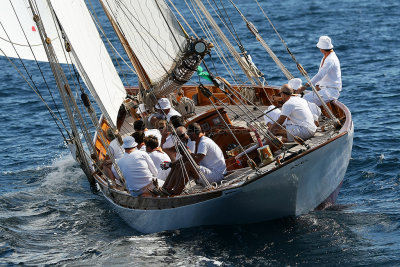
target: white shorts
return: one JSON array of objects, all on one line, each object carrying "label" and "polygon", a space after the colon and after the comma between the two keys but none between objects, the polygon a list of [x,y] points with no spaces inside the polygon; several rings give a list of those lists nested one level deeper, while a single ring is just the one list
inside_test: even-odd
[{"label": "white shorts", "polygon": [[[223,178],[224,177],[223,174],[217,171],[214,171],[204,166],[200,165],[200,170],[204,175],[205,177],[210,183],[217,182],[221,181]],[[203,185],[203,182],[200,178],[200,181]]]},{"label": "white shorts", "polygon": [[[328,102],[333,100],[337,100],[339,98],[340,92],[338,89],[334,88],[324,88],[319,91],[318,92],[324,101],[324,102]],[[323,105],[322,104],[319,99],[317,95],[312,91],[313,92],[309,92],[304,95],[303,98],[308,101],[316,104],[319,106]]]},{"label": "white shorts", "polygon": [[315,132],[312,132],[308,130],[308,128],[302,126],[294,125],[286,125],[286,130],[291,134],[287,134],[287,138],[289,142],[291,142],[295,139],[294,138],[293,136],[297,136],[303,139],[304,140],[306,140],[314,136]]}]

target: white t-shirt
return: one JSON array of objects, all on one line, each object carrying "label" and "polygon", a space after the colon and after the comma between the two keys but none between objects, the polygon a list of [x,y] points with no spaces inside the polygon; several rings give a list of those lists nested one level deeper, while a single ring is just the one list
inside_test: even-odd
[{"label": "white t-shirt", "polygon": [[[128,190],[133,190],[137,191],[146,186],[151,182],[152,178],[157,177],[157,170],[152,160],[149,155],[145,152],[136,149],[128,155],[128,153],[124,153],[123,157],[116,161],[126,181],[126,185]],[[117,178],[118,176],[113,165],[112,171]]]},{"label": "white t-shirt", "polygon": [[342,88],[341,69],[339,60],[335,53],[335,52],[332,51],[326,58],[322,67],[321,67],[323,60],[323,58],[321,61],[319,70],[317,74],[311,79],[311,83],[314,85],[318,85],[321,87],[332,87],[337,88],[340,92]]},{"label": "white t-shirt", "polygon": [[288,117],[286,125],[296,125],[300,126],[305,127],[311,132],[315,132],[317,127],[315,126],[314,119],[313,115],[308,105],[307,101],[299,97],[292,97],[282,106],[282,111],[281,115]]},{"label": "white t-shirt", "polygon": [[[213,171],[224,174],[226,171],[226,166],[225,161],[222,150],[221,150],[215,142],[211,139],[205,136],[202,136],[199,142],[196,154],[202,154],[206,156],[201,160],[200,165],[201,165]],[[192,151],[193,153],[196,151]]]},{"label": "white t-shirt", "polygon": [[124,155],[125,151],[121,146],[118,141],[118,138],[116,138],[112,140],[109,145],[109,149],[111,153],[114,157],[115,159],[119,159],[120,158]]},{"label": "white t-shirt", "polygon": [[171,161],[168,155],[164,152],[156,150],[150,153],[149,154],[150,158],[152,159],[154,164],[157,169],[158,173],[157,178],[165,181],[165,180],[169,173],[171,169],[172,168],[170,168],[166,170],[161,169],[161,163],[165,162],[171,162]]}]

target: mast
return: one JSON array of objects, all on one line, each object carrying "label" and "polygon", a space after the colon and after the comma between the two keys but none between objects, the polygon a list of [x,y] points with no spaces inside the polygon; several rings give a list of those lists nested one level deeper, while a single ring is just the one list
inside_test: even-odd
[{"label": "mast", "polygon": [[149,77],[138,59],[130,46],[128,42],[114,20],[105,6],[103,1],[99,0],[100,3],[104,11],[119,39],[131,62],[137,73],[140,82],[146,90],[150,89],[150,86],[151,82]]}]

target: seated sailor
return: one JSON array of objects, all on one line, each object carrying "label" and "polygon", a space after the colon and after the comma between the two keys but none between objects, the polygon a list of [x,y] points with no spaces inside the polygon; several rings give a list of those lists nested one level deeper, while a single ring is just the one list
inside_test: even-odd
[{"label": "seated sailor", "polygon": [[[269,129],[272,127],[273,123],[277,121],[277,120],[281,114],[281,110],[277,107],[283,107],[281,102],[280,101],[278,106],[270,105],[264,113],[264,120],[266,124]],[[314,122],[318,127],[319,125],[319,118],[321,115],[321,109],[314,103],[306,101],[313,115]],[[299,88],[300,88],[302,83],[301,79],[297,78],[292,78],[294,79],[289,80],[288,85],[295,91]],[[286,125],[286,119],[282,125]]]},{"label": "seated sailor", "polygon": [[172,116],[181,116],[181,114],[173,108],[172,107],[169,100],[166,98],[161,98],[155,106],[155,108],[157,112],[156,114],[152,114],[149,119],[152,124],[153,125],[157,125],[157,121],[161,119],[165,119],[169,122]]},{"label": "seated sailor", "polygon": [[[127,189],[129,190],[132,196],[139,196],[147,191],[148,188],[150,190],[156,187],[154,186],[153,178],[160,186],[164,182],[156,179],[157,174],[157,170],[152,160],[149,155],[145,152],[138,150],[137,147],[138,144],[132,136],[128,136],[123,139],[123,147],[125,150],[124,156],[117,161],[118,166],[122,174],[125,179]],[[113,165],[112,170],[113,174],[117,177],[119,177],[116,170]]]},{"label": "seated sailor", "polygon": [[[321,110],[318,106],[318,105],[313,102],[310,102],[310,101],[306,99],[308,103],[308,105],[314,117],[314,121],[317,126],[319,125],[319,118],[321,114]],[[297,92],[302,86],[302,80],[299,78],[294,78],[290,80],[289,79],[288,86],[292,88],[294,92]]]},{"label": "seated sailor", "polygon": [[115,157],[113,158],[118,159],[122,157],[124,153],[124,149],[122,147],[123,142],[121,137],[118,132],[118,130],[117,129],[115,133],[111,128],[108,128],[107,131],[107,136],[108,140],[111,140],[109,147],[110,153]]},{"label": "seated sailor", "polygon": [[157,178],[161,180],[165,180],[168,175],[170,171],[170,169],[165,169],[165,170],[161,168],[161,165],[166,163],[170,163],[171,161],[168,155],[164,152],[162,150],[158,143],[157,137],[151,135],[145,138],[146,152],[150,154],[149,155],[157,169],[158,173]]},{"label": "seated sailor", "polygon": [[280,92],[283,103],[281,114],[276,122],[272,125],[271,130],[273,133],[278,135],[280,133],[276,133],[281,129],[283,123],[287,120],[285,128],[286,130],[286,135],[283,139],[284,142],[288,141],[291,142],[294,140],[294,136],[300,137],[301,139],[305,140],[311,137],[315,134],[317,128],[314,122],[314,118],[307,101],[300,97],[293,96],[293,89],[287,84],[285,84],[281,87]]},{"label": "seated sailor", "polygon": [[[219,147],[213,140],[205,136],[205,135],[199,124],[193,123],[188,126],[187,132],[182,132],[179,136],[180,141],[183,143],[188,142],[189,137],[193,144],[190,149],[187,145],[188,151],[195,162],[200,166],[195,166],[184,156],[184,168],[177,161],[173,163],[173,167],[164,184],[163,189],[172,194],[180,194],[184,188],[185,182],[185,172],[191,177],[195,179],[198,182],[204,184],[204,182],[200,177],[199,170],[209,183],[221,181],[226,171],[226,165],[222,150]],[[186,154],[182,151],[182,155]]]},{"label": "seated sailor", "polygon": [[111,154],[107,154],[105,158],[102,162],[100,166],[100,170],[110,178],[114,180],[116,180],[111,170],[112,166],[112,161],[110,156],[112,155],[114,158],[116,160],[120,158],[124,155],[124,150],[122,147],[123,142],[121,137],[117,130],[115,130],[115,132],[110,128],[108,128],[106,133],[108,141],[109,140],[111,140],[110,145],[109,143],[108,152]]}]

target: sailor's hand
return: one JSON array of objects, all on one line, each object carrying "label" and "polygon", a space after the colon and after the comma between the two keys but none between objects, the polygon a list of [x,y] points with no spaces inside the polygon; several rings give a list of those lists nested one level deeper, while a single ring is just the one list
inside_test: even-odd
[{"label": "sailor's hand", "polygon": [[299,94],[303,92],[307,87],[306,86],[302,86],[296,90],[295,93]]}]

